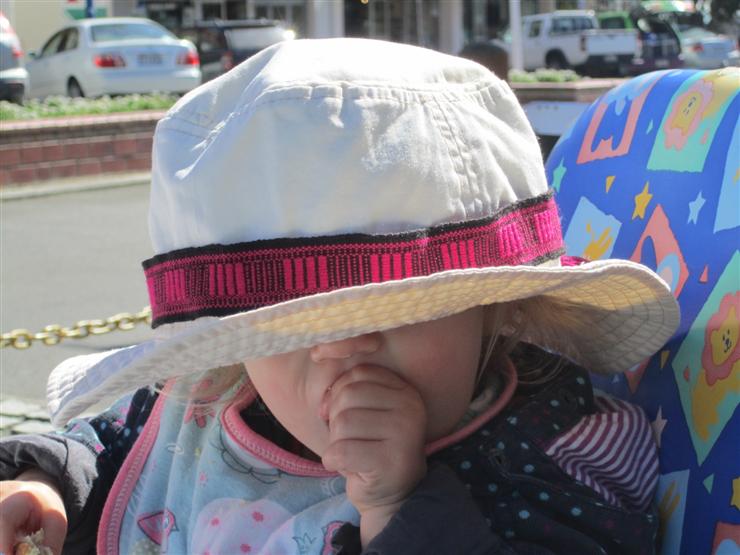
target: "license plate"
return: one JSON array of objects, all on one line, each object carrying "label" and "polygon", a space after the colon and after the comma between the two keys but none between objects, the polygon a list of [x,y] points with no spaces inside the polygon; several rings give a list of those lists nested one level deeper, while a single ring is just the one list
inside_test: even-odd
[{"label": "license plate", "polygon": [[159,65],[162,63],[162,59],[160,55],[156,53],[147,53],[143,54],[138,54],[138,61],[139,65],[149,66],[154,65]]},{"label": "license plate", "polygon": [[604,58],[605,62],[616,62],[617,60],[617,56],[615,55],[606,55]]}]

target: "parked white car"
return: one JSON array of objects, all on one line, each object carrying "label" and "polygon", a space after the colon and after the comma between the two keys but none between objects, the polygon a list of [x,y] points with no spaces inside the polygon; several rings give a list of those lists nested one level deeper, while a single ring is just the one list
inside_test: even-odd
[{"label": "parked white car", "polygon": [[197,51],[190,41],[179,39],[159,24],[144,18],[97,18],[79,20],[54,33],[38,52],[31,53],[26,65],[30,80],[30,96],[67,95],[73,97],[156,92],[173,93],[184,93],[201,84],[201,74]]},{"label": "parked white car", "polygon": [[28,84],[28,74],[22,62],[23,51],[19,39],[5,15],[0,10],[0,100],[8,100],[19,104],[23,102]]},{"label": "parked white car", "polygon": [[[558,69],[573,68],[582,73],[589,74],[621,75],[626,73],[638,49],[637,32],[633,29],[600,29],[594,12],[589,10],[559,10],[557,11],[537,14],[522,17],[523,64],[525,70],[533,70],[544,67]],[[504,35],[504,46],[510,48],[510,36]]]}]

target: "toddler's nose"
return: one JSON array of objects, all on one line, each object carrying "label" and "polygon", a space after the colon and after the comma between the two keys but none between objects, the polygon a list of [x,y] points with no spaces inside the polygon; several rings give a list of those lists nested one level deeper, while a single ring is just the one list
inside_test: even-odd
[{"label": "toddler's nose", "polygon": [[320,362],[331,359],[346,359],[358,354],[370,354],[375,352],[380,348],[382,339],[381,334],[376,332],[371,333],[341,340],[317,345],[310,349],[310,357],[315,362]]}]

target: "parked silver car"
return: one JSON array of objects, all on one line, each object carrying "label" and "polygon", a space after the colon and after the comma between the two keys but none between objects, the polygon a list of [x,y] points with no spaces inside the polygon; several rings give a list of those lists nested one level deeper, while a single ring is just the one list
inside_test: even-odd
[{"label": "parked silver car", "polygon": [[6,17],[0,11],[0,100],[7,100],[18,103],[22,103],[28,86],[28,74],[22,63],[23,54],[20,41]]},{"label": "parked silver car", "polygon": [[685,67],[704,69],[712,69],[740,65],[740,53],[738,49],[738,38],[716,33],[706,27],[707,19],[700,11],[657,11],[656,15],[673,26],[680,38],[683,58]]},{"label": "parked silver car", "polygon": [[68,95],[73,97],[155,92],[184,93],[201,84],[201,74],[197,51],[191,42],[177,38],[165,28],[151,20],[143,18],[97,18],[76,21],[53,34],[39,52],[33,52],[26,66],[30,80],[30,96]]},{"label": "parked silver car", "polygon": [[709,69],[740,65],[740,53],[737,48],[737,42],[730,37],[714,33],[702,27],[693,27],[689,26],[679,30],[682,47],[682,53],[686,67],[705,69]]}]

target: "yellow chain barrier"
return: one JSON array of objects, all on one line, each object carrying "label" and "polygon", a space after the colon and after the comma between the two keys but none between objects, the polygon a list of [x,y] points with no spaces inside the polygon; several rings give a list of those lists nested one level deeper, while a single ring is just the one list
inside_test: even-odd
[{"label": "yellow chain barrier", "polygon": [[66,339],[79,339],[93,335],[105,334],[117,330],[131,330],[139,323],[151,323],[151,308],[147,306],[137,313],[120,313],[106,319],[88,320],[82,320],[70,327],[64,327],[54,324],[45,326],[41,332],[33,333],[26,329],[15,329],[8,333],[3,333],[0,342],[0,348],[12,347],[16,349],[28,349],[36,342],[41,342],[47,345],[55,345]]}]

